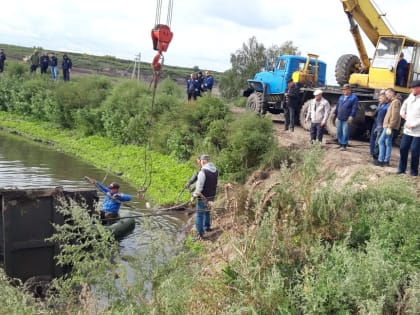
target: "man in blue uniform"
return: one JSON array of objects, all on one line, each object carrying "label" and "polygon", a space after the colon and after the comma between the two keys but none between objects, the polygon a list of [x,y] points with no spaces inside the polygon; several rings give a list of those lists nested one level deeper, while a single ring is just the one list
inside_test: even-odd
[{"label": "man in blue uniform", "polygon": [[101,219],[115,218],[119,216],[118,213],[122,202],[131,201],[132,197],[131,195],[125,194],[119,192],[120,185],[115,182],[111,183],[108,187],[97,181],[97,180],[86,177],[89,182],[97,186],[99,190],[103,192],[105,195],[102,207],[101,215]]}]

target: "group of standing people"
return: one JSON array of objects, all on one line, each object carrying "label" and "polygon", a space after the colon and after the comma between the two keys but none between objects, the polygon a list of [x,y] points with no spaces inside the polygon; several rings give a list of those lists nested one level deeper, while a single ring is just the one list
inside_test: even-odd
[{"label": "group of standing people", "polygon": [[214,85],[214,78],[210,72],[211,71],[205,71],[205,75],[204,77],[201,71],[200,71],[196,74],[197,73],[192,73],[187,81],[186,91],[187,93],[187,97],[188,101],[195,100],[200,96],[202,92],[208,92],[210,95]]},{"label": "group of standing people", "polygon": [[400,113],[401,105],[401,98],[391,87],[382,91],[381,92],[378,99],[379,101],[375,115],[375,119],[372,127],[370,143],[370,152],[373,159],[373,163],[378,166],[389,166],[391,157],[393,139],[400,129],[401,117]]},{"label": "group of standing people", "polygon": [[389,162],[391,157],[393,139],[400,129],[402,119],[405,121],[400,146],[400,159],[398,165],[397,174],[406,174],[408,162],[408,157],[411,151],[411,158],[409,172],[409,176],[418,176],[419,161],[420,155],[420,80],[415,80],[410,85],[411,92],[407,98],[402,102],[401,97],[393,89],[389,88],[381,92],[379,98],[379,102],[375,117],[375,121],[372,129],[370,145],[370,151],[374,161],[373,163],[378,166],[389,166]]},{"label": "group of standing people", "polygon": [[[373,159],[373,164],[377,166],[389,166],[390,162],[393,145],[393,138],[398,134],[402,120],[405,122],[400,147],[400,158],[397,171],[397,174],[405,174],[407,170],[408,157],[411,152],[409,176],[418,176],[419,161],[420,155],[420,80],[415,80],[410,85],[411,92],[407,98],[402,102],[401,96],[392,88],[388,88],[381,91],[378,98],[378,105],[375,112],[370,141],[370,154]],[[347,150],[349,139],[351,126],[357,114],[358,108],[358,97],[353,93],[349,84],[344,84],[342,88],[342,94],[339,98],[334,111],[330,113],[331,108],[329,102],[322,97],[322,90],[318,89],[314,91],[314,98],[310,101],[308,110],[305,121],[311,121],[310,133],[312,142],[317,141],[322,142],[323,130],[329,115],[332,115],[335,119],[337,130],[337,140],[340,150],[344,151]],[[293,124],[289,125],[291,118],[286,118],[286,130],[290,125],[293,129]]]},{"label": "group of standing people", "polygon": [[[45,52],[40,56],[38,50],[35,50],[33,54],[30,57],[30,72],[34,74],[39,66],[41,74],[46,74],[49,66],[50,67],[52,80],[56,81],[58,78],[58,59],[54,52],[49,53]],[[72,62],[68,55],[64,53],[62,60],[61,65],[63,76],[64,81],[70,81],[70,74],[72,67]]]},{"label": "group of standing people", "polygon": [[337,131],[337,141],[339,145],[339,149],[343,151],[347,150],[350,134],[351,125],[357,113],[358,107],[358,99],[356,95],[351,92],[351,88],[349,84],[344,84],[342,88],[342,94],[339,98],[334,111],[331,111],[331,106],[328,100],[323,97],[323,91],[317,88],[314,92],[314,98],[310,100],[308,111],[305,118],[305,122],[311,121],[310,133],[311,141],[312,143],[316,141],[322,142],[325,127],[327,120],[330,115],[335,119]]}]

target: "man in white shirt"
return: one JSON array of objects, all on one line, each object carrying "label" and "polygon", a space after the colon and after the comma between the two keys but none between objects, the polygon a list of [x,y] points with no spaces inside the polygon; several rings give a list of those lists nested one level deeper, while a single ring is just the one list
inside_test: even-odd
[{"label": "man in white shirt", "polygon": [[397,174],[404,174],[406,171],[409,151],[411,151],[411,155],[410,176],[418,176],[418,172],[420,152],[420,80],[415,80],[410,84],[411,92],[405,101],[404,101],[400,111],[401,116],[405,121],[404,129],[400,147],[400,159]]}]

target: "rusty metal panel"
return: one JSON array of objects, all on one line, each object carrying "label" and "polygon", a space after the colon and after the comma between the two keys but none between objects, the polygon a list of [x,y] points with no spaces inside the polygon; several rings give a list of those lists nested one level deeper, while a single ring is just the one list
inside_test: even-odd
[{"label": "rusty metal panel", "polygon": [[96,190],[79,190],[65,191],[60,187],[55,188],[48,188],[17,190],[0,190],[0,206],[1,216],[0,223],[1,245],[0,249],[2,253],[5,272],[9,277],[18,278],[24,281],[31,277],[36,276],[47,275],[51,277],[56,277],[62,274],[62,270],[55,263],[54,256],[58,254],[58,245],[44,240],[50,237],[55,232],[51,223],[63,224],[64,217],[57,211],[59,204],[59,198],[66,197],[74,200],[80,203],[86,203],[92,211],[97,198]]}]

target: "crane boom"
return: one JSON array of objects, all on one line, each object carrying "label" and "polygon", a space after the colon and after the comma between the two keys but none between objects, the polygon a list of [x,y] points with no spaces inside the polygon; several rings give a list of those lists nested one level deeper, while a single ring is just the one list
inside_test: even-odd
[{"label": "crane boom", "polygon": [[357,22],[374,46],[378,43],[379,37],[382,35],[394,35],[390,28],[386,23],[384,19],[385,14],[382,14],[378,12],[377,8],[373,5],[371,1],[367,0],[359,1],[361,0],[341,0],[344,10],[350,18],[350,16]]},{"label": "crane boom", "polygon": [[360,72],[364,73],[368,71],[371,65],[371,62],[369,57],[360,32],[359,27],[361,28],[372,43],[376,47],[378,40],[381,35],[393,35],[390,29],[383,19],[384,14],[380,14],[371,1],[347,0],[341,0],[345,12],[348,18],[350,25],[350,30],[351,32],[357,47],[362,65],[361,66]]}]

